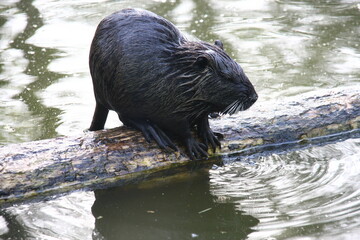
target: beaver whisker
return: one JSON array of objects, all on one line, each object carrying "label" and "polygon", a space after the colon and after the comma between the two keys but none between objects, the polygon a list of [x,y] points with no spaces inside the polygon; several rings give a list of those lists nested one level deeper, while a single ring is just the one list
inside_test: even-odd
[{"label": "beaver whisker", "polygon": [[241,102],[240,102],[234,112],[234,114],[240,111],[243,111],[244,109],[244,104]]},{"label": "beaver whisker", "polygon": [[239,99],[237,103],[232,109],[232,110],[233,111],[228,114],[232,115],[238,112],[240,109],[242,105],[242,104]]},{"label": "beaver whisker", "polygon": [[235,100],[235,101],[228,105],[221,113],[222,114],[229,114],[231,115],[235,109],[236,109],[238,104],[239,104],[239,100]]},{"label": "beaver whisker", "polygon": [[245,106],[244,101],[243,99],[240,99],[236,100],[227,106],[221,113],[222,115],[227,114],[232,115],[240,111],[244,111],[246,108],[246,104]]}]

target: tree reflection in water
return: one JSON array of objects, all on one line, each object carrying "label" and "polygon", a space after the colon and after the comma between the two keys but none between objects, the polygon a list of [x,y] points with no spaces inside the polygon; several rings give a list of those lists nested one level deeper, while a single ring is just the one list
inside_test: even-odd
[{"label": "tree reflection in water", "polygon": [[95,191],[96,200],[92,208],[93,214],[96,220],[95,225],[94,239],[144,239],[149,240],[154,239],[177,239],[181,240],[188,239],[214,239],[218,240],[225,239],[246,239],[248,234],[254,231],[251,228],[257,225],[259,221],[255,218],[242,212],[235,210],[234,203],[223,201],[219,202],[209,191],[209,177],[207,171],[180,174],[170,180],[165,178],[156,182],[141,184],[123,188],[117,188]]}]

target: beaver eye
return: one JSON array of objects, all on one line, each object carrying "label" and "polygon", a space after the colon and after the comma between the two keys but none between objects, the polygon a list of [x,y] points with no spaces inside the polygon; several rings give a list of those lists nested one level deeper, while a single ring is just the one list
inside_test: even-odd
[{"label": "beaver eye", "polygon": [[229,80],[227,81],[234,83],[238,82],[235,78],[231,77],[230,77],[226,79]]},{"label": "beaver eye", "polygon": [[230,82],[234,82],[232,83],[236,82],[236,79],[232,76],[230,75],[225,73],[221,73],[222,78],[227,81]]},{"label": "beaver eye", "polygon": [[234,83],[236,83],[237,84],[242,82],[241,78],[238,76],[228,76],[227,79],[227,81]]}]

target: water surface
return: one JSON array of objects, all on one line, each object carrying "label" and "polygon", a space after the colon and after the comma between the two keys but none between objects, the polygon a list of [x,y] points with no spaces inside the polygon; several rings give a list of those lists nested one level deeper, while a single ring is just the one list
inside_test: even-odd
[{"label": "water surface", "polygon": [[[127,7],[141,7],[155,12],[174,22],[188,36],[211,42],[221,38],[227,52],[240,63],[258,91],[260,97],[257,104],[266,104],[267,100],[286,101],[287,97],[320,89],[329,89],[340,86],[360,87],[360,4],[356,1],[307,1],[227,0],[207,1],[203,0],[135,1],[116,1],[2,0],[0,6],[0,145],[71,135],[79,135],[89,127],[95,102],[88,67],[88,53],[91,40],[98,22],[113,11]],[[360,234],[359,195],[359,139],[350,140],[283,153],[275,153],[265,156],[249,158],[241,157],[225,160],[233,163],[222,166],[213,166],[210,171],[191,169],[187,175],[164,179],[158,182],[92,192],[78,192],[41,202],[24,204],[0,210],[0,238],[6,239],[215,239],[354,239]],[[121,124],[113,113],[105,126],[109,128]]]}]

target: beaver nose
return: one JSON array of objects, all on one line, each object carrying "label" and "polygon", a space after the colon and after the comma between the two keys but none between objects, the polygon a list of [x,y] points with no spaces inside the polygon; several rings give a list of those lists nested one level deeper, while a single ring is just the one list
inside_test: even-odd
[{"label": "beaver nose", "polygon": [[257,93],[255,92],[253,93],[249,96],[249,98],[253,103],[257,101],[258,97]]}]

